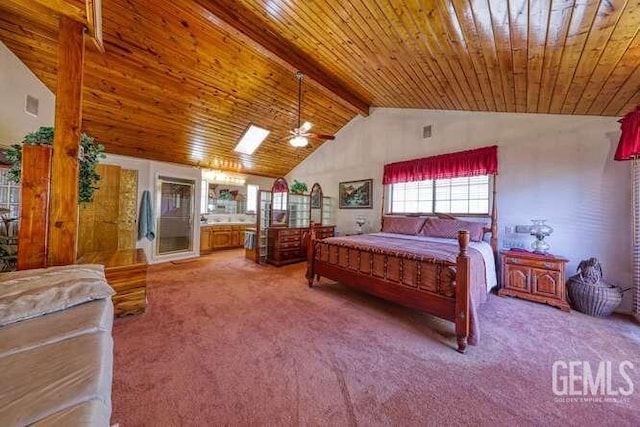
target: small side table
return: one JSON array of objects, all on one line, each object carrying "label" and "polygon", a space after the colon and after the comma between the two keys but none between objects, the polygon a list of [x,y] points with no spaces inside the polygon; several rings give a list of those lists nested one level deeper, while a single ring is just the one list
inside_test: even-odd
[{"label": "small side table", "polygon": [[565,270],[566,264],[569,260],[565,258],[551,255],[541,255],[527,252],[513,251],[501,251],[500,255],[501,265],[501,288],[497,295],[517,297],[554,306],[564,311],[570,311],[570,307],[567,302],[565,284]]}]

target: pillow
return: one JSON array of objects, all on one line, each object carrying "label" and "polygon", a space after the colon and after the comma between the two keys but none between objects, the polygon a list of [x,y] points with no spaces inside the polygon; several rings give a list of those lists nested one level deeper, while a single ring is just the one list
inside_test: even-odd
[{"label": "pillow", "polygon": [[107,298],[115,293],[105,280],[103,265],[74,265],[54,268],[27,270],[3,274],[0,278],[0,326],[39,316],[68,308],[92,300]]},{"label": "pillow", "polygon": [[423,236],[456,239],[458,235],[458,230],[465,230],[469,231],[471,241],[482,241],[484,236],[484,230],[485,224],[480,222],[474,222],[458,220],[435,218],[428,218],[425,222],[423,227],[419,234]]},{"label": "pillow", "polygon": [[419,233],[422,228],[426,218],[416,217],[385,216],[383,219],[383,225],[382,232],[400,234],[415,235]]},{"label": "pillow", "polygon": [[440,213],[436,212],[435,214],[437,218],[444,219],[456,220],[458,219],[454,216],[449,214],[444,213]]}]

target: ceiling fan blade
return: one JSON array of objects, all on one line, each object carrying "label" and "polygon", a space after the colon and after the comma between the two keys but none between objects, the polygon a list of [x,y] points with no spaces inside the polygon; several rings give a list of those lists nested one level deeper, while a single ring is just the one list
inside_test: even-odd
[{"label": "ceiling fan blade", "polygon": [[304,137],[311,138],[321,140],[334,140],[336,136],[330,135],[319,134],[313,133],[306,133],[301,135],[302,136],[306,136]]},{"label": "ceiling fan blade", "polygon": [[300,133],[305,133],[309,131],[312,128],[313,124],[307,121],[301,125],[299,129],[298,129]]}]

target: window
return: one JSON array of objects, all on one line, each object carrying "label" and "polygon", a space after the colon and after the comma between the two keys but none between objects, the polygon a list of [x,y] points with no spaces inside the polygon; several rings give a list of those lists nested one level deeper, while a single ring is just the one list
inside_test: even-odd
[{"label": "window", "polygon": [[446,179],[429,180],[390,184],[390,213],[423,213],[427,214],[437,212],[457,214],[488,214],[490,201],[489,188],[490,180],[488,175],[464,177]]},{"label": "window", "polygon": [[257,212],[257,200],[259,187],[256,185],[247,184],[247,195],[246,212]]}]

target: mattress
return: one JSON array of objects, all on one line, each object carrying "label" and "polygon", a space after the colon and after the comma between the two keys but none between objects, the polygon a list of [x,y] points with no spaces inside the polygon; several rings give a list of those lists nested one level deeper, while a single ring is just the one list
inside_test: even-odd
[{"label": "mattress", "polygon": [[0,426],[44,425],[77,425],[108,426],[111,412],[112,352],[113,343],[111,333],[113,318],[113,306],[109,298],[85,303],[60,311],[0,327],[0,383],[2,387],[0,395]]}]

